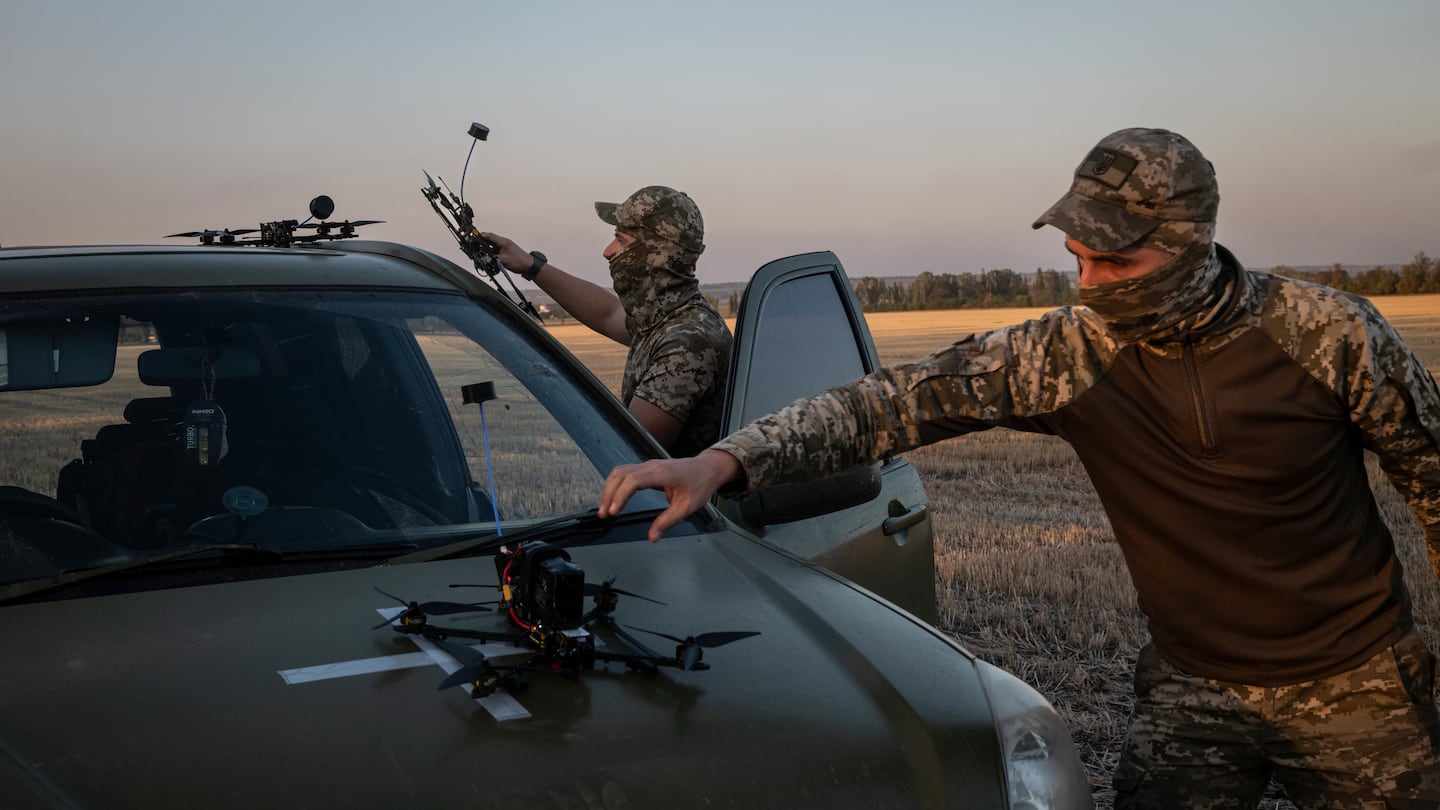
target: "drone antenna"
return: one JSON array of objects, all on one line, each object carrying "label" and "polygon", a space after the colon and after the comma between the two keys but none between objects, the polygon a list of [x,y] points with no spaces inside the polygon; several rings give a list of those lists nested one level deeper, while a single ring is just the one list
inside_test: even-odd
[{"label": "drone antenna", "polygon": [[480,141],[488,138],[489,128],[478,122],[472,122],[467,133],[473,138],[472,143],[462,170],[462,175],[459,198],[461,204],[464,205],[464,186],[466,174],[468,171],[468,166],[476,144]]},{"label": "drone antenna", "polygon": [[468,166],[477,141],[472,141],[462,172],[462,178],[460,184],[460,191],[459,198],[463,206],[464,201],[464,190],[465,178],[468,171]]}]

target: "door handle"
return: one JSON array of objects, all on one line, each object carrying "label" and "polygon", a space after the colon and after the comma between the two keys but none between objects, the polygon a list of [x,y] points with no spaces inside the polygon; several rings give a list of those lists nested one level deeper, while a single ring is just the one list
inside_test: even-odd
[{"label": "door handle", "polygon": [[928,505],[922,504],[911,508],[902,514],[890,517],[882,522],[882,532],[887,536],[896,534],[918,523],[928,516]]}]

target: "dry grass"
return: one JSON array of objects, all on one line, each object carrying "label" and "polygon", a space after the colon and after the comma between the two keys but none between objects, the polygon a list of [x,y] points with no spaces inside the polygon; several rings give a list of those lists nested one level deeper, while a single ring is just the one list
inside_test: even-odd
[{"label": "dry grass", "polygon": [[[1116,762],[1132,703],[1131,668],[1147,633],[1124,565],[1094,491],[1068,444],[1055,438],[996,430],[946,441],[909,454],[925,481],[936,531],[936,585],[941,628],[974,652],[1024,678],[1049,699],[1065,718],[1084,758],[1098,809],[1110,807],[1109,776]],[[867,318],[883,363],[913,360],[970,332],[1023,321],[1044,309],[877,313]],[[1421,631],[1433,646],[1440,640],[1440,594],[1414,517],[1371,460],[1371,474],[1385,516],[1396,536],[1415,600]],[[1375,299],[1428,368],[1440,370],[1440,295]],[[573,324],[551,330],[609,385],[618,387],[625,350]],[[1292,805],[1273,793],[1262,806],[1278,810]]]}]

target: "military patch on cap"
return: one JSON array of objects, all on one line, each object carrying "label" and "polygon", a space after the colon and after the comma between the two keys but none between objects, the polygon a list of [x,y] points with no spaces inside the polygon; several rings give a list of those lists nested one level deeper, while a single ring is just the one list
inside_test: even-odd
[{"label": "military patch on cap", "polygon": [[1095,180],[1114,189],[1119,189],[1138,165],[1138,161],[1134,158],[1112,149],[1097,147],[1091,151],[1076,173],[1077,177],[1084,177]]}]

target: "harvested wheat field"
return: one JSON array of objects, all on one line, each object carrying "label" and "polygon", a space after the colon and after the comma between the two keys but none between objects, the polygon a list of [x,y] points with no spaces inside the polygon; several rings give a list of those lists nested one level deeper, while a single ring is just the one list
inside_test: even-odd
[{"label": "harvested wheat field", "polygon": [[[1067,444],[1053,437],[994,430],[945,441],[907,454],[922,474],[930,501],[936,536],[936,585],[941,628],[978,655],[1023,677],[1045,695],[1064,716],[1085,760],[1098,809],[1110,808],[1109,775],[1117,760],[1132,700],[1131,668],[1146,635],[1130,581],[1088,478]],[[917,358],[968,333],[1038,317],[1043,308],[879,313],[866,316],[883,363],[895,363]],[[1440,594],[1415,518],[1371,459],[1370,472],[1384,515],[1396,537],[1414,598],[1420,631],[1434,648],[1440,640]],[[1380,297],[1374,300],[1429,369],[1440,369],[1440,295]],[[618,388],[625,349],[573,324],[552,328],[552,332],[614,389]],[[1276,793],[1261,806],[1274,810],[1293,806]]]}]

